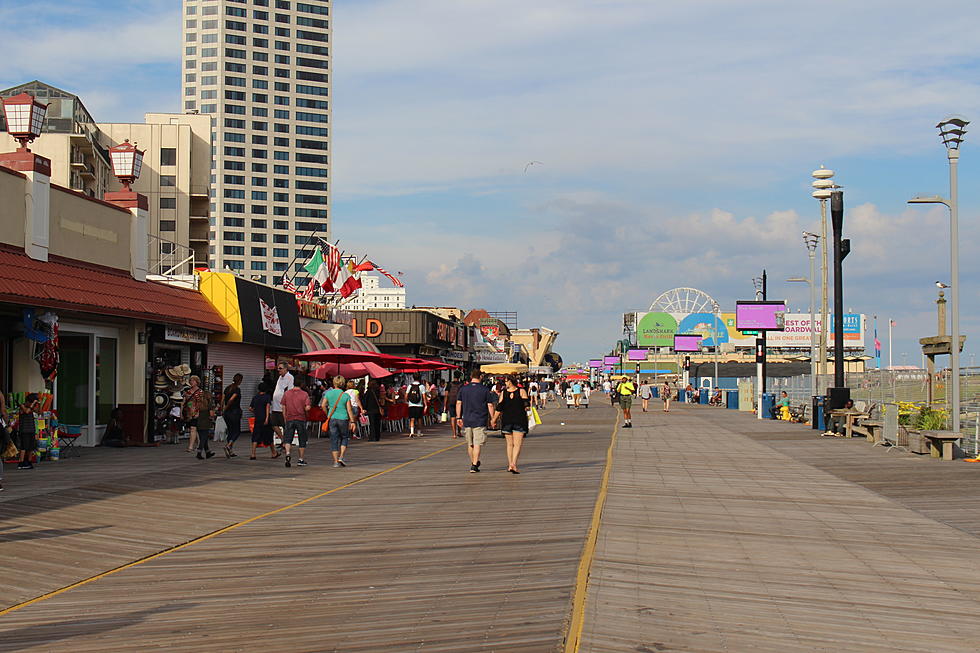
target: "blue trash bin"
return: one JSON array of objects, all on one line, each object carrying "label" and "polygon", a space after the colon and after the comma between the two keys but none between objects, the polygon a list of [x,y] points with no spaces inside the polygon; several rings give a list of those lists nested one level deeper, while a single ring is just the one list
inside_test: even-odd
[{"label": "blue trash bin", "polygon": [[726,405],[727,409],[733,409],[737,410],[739,407],[739,394],[737,390],[728,390],[726,393]]},{"label": "blue trash bin", "polygon": [[812,429],[822,432],[826,431],[825,415],[824,408],[825,396],[812,396]]},{"label": "blue trash bin", "polygon": [[652,398],[659,398],[660,394],[659,393],[659,387],[657,386],[653,386],[651,390],[652,390]]},{"label": "blue trash bin", "polygon": [[763,419],[773,419],[772,415],[772,411],[775,405],[775,393],[763,393],[762,398],[762,413]]},{"label": "blue trash bin", "polygon": [[709,404],[710,397],[711,391],[707,388],[701,388],[699,399],[700,404],[707,405]]},{"label": "blue trash bin", "polygon": [[687,391],[685,390],[679,390],[677,393],[676,401],[680,403],[684,403],[686,400],[687,395]]}]

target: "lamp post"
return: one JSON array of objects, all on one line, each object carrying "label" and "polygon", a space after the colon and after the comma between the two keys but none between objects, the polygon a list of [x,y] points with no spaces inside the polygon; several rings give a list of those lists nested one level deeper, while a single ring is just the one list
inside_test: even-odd
[{"label": "lamp post", "polygon": [[941,140],[946,148],[949,165],[950,191],[948,200],[939,196],[912,198],[909,203],[945,204],[950,211],[950,256],[951,278],[950,284],[951,340],[951,397],[952,431],[960,433],[960,339],[959,314],[958,251],[958,171],[959,148],[966,133],[965,127],[970,123],[966,120],[956,116],[947,118],[936,125],[940,132]]},{"label": "lamp post", "polygon": [[109,148],[109,154],[114,174],[123,186],[126,192],[131,192],[131,185],[140,177],[144,152],[138,149],[127,138],[124,143]]},{"label": "lamp post", "polygon": [[713,306],[713,342],[715,351],[714,362],[714,380],[713,391],[717,391],[718,387],[718,360],[720,352],[719,345],[718,323],[720,318],[720,307],[718,303],[714,301]]},{"label": "lamp post", "polygon": [[34,97],[25,92],[15,96],[3,99],[3,103],[7,126],[7,132],[21,144],[18,151],[27,152],[31,150],[26,146],[41,134],[42,127],[48,105],[40,102]]},{"label": "lamp post", "polygon": [[808,251],[810,267],[809,278],[796,277],[788,279],[789,282],[805,282],[809,285],[810,295],[810,312],[811,384],[811,398],[817,395],[817,389],[816,370],[817,340],[815,318],[815,283],[814,279],[815,271],[815,253],[819,240],[819,235],[808,232],[803,232],[803,239]]},{"label": "lamp post", "polygon": [[835,173],[821,165],[819,169],[812,172],[813,181],[811,185],[815,189],[811,195],[820,202],[821,216],[821,234],[820,238],[821,250],[821,323],[819,335],[819,360],[818,373],[825,376],[827,372],[826,366],[828,322],[828,243],[827,202],[831,196],[831,189],[836,187],[832,179]]}]

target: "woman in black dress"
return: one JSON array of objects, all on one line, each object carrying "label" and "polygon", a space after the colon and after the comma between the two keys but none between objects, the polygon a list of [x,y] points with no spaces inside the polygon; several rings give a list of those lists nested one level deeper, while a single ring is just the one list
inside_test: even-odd
[{"label": "woman in black dress", "polygon": [[518,462],[524,437],[529,429],[527,410],[529,409],[530,401],[526,390],[518,387],[516,377],[508,376],[505,380],[503,389],[499,394],[499,400],[496,417],[500,420],[501,431],[506,440],[507,448],[508,466],[507,471],[513,474],[519,474],[518,467]]}]

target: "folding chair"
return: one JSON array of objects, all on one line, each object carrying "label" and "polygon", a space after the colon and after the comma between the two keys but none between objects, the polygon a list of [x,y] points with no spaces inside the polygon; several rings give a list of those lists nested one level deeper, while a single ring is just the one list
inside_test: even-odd
[{"label": "folding chair", "polygon": [[61,457],[66,458],[72,453],[80,457],[80,452],[75,446],[78,438],[81,437],[81,425],[71,425],[61,424],[59,430],[59,442],[61,450]]}]

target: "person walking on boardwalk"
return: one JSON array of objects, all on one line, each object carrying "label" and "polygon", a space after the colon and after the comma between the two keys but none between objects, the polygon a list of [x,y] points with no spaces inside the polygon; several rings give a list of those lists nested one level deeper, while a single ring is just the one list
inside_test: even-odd
[{"label": "person walking on boardwalk", "polygon": [[513,474],[520,474],[517,466],[524,438],[529,429],[528,411],[531,404],[529,396],[525,389],[519,388],[515,377],[511,375],[506,378],[504,390],[499,394],[496,418],[500,420],[500,429],[506,441],[508,464],[507,471]]},{"label": "person walking on boardwalk", "polygon": [[452,439],[456,439],[460,437],[461,429],[459,422],[455,417],[455,408],[459,390],[462,384],[459,379],[455,378],[448,384],[446,391],[446,402],[444,410],[449,415],[452,434]]},{"label": "person walking on boardwalk", "polygon": [[361,405],[368,418],[369,430],[369,441],[378,442],[381,438],[382,407],[378,381],[373,379],[369,381],[364,393],[362,395]]},{"label": "person walking on boardwalk", "polygon": [[408,437],[422,437],[421,428],[421,419],[427,410],[428,406],[428,402],[426,390],[421,383],[421,378],[419,374],[415,374],[411,383],[408,387],[406,393],[406,397],[408,405],[408,409],[410,432]]},{"label": "person walking on boardwalk", "polygon": [[282,440],[283,436],[283,428],[285,424],[281,401],[286,391],[294,385],[294,376],[289,372],[286,363],[279,363],[277,367],[278,376],[276,380],[275,388],[272,395],[271,414],[270,423],[276,436]]},{"label": "person walking on boardwalk", "polygon": [[184,392],[184,400],[183,411],[190,433],[190,438],[188,451],[193,451],[196,442],[197,459],[211,458],[216,454],[209,449],[209,433],[212,424],[213,410],[209,394],[202,389],[200,379],[197,375],[190,375],[189,380],[190,387]]},{"label": "person walking on boardwalk", "polygon": [[18,410],[17,439],[17,445],[20,450],[17,469],[35,469],[31,460],[37,447],[35,413],[39,411],[40,405],[38,394],[33,392],[27,394],[24,400],[19,406]]},{"label": "person walking on boardwalk", "polygon": [[669,412],[669,407],[672,396],[672,389],[669,381],[665,380],[660,390],[661,398],[663,402],[663,410],[665,413]]},{"label": "person walking on boardwalk", "polygon": [[575,381],[571,387],[574,408],[579,409],[581,404],[582,390],[582,383],[579,381]]},{"label": "person walking on boardwalk", "polygon": [[227,458],[238,456],[232,450],[240,434],[242,417],[241,398],[241,384],[243,380],[243,374],[236,373],[233,378],[232,383],[224,389],[222,405],[222,417],[226,425],[227,441],[224,447],[224,452]]},{"label": "person walking on boardwalk", "polygon": [[283,439],[283,444],[285,451],[285,467],[291,467],[291,444],[295,435],[299,450],[298,466],[306,466],[305,451],[308,439],[308,434],[306,426],[308,412],[311,406],[310,395],[306,392],[304,380],[300,380],[283,395],[282,404],[285,423]]},{"label": "person walking on boardwalk", "polygon": [[643,380],[643,382],[639,389],[639,394],[642,404],[642,412],[648,412],[649,402],[652,397],[652,386],[648,378]]},{"label": "person walking on boardwalk", "polygon": [[355,424],[356,413],[351,402],[351,396],[345,392],[346,380],[343,376],[338,375],[333,378],[333,388],[325,392],[321,403],[321,407],[327,415],[328,430],[334,467],[346,467],[346,462],[344,458],[348,447],[351,431]]},{"label": "person walking on boardwalk", "polygon": [[636,386],[632,380],[628,378],[622,381],[617,387],[617,391],[619,395],[620,405],[622,409],[624,418],[623,428],[632,428],[631,417],[631,409],[633,397],[636,393]]},{"label": "person walking on boardwalk", "polygon": [[461,387],[458,394],[455,409],[456,417],[467,441],[469,457],[471,462],[470,473],[480,472],[480,452],[486,441],[486,430],[488,423],[495,421],[496,416],[495,397],[491,390],[481,382],[482,374],[474,369],[469,383]]},{"label": "person walking on boardwalk", "polygon": [[270,392],[271,386],[264,380],[258,385],[257,393],[250,402],[250,411],[254,416],[251,441],[250,460],[255,460],[257,447],[260,444],[270,447],[271,458],[277,458],[278,456],[273,445],[273,436],[274,432],[271,423],[271,408],[272,398]]}]

